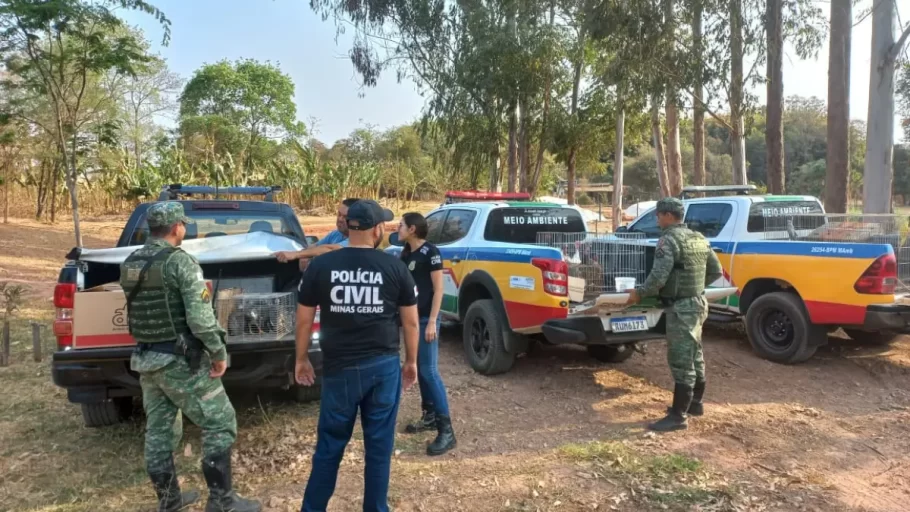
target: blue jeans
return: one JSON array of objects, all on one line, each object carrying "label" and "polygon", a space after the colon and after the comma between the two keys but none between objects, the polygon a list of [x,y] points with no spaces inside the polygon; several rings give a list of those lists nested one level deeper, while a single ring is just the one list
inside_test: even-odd
[{"label": "blue jeans", "polygon": [[401,394],[401,375],[399,355],[389,355],[374,358],[322,377],[321,402],[316,450],[313,457],[311,473],[305,490],[301,512],[324,512],[335,488],[339,465],[352,434],[359,407],[364,439],[365,463],[363,512],[388,512],[387,498],[390,475],[390,464],[394,445],[395,427]]},{"label": "blue jeans", "polygon": [[438,369],[439,333],[441,326],[441,320],[436,321],[437,339],[428,344],[425,339],[426,328],[429,322],[429,317],[421,317],[420,322],[418,357],[418,382],[421,395],[421,401],[438,415],[449,416],[449,409],[447,399],[447,392]]}]

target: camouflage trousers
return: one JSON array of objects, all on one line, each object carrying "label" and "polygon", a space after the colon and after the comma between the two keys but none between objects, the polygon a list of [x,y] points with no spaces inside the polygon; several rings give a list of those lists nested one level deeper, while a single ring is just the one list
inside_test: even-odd
[{"label": "camouflage trousers", "polygon": [[708,303],[703,296],[679,299],[673,306],[666,311],[666,324],[667,354],[668,362],[673,378],[676,383],[694,386],[696,380],[705,381],[705,367],[701,340],[702,334],[702,327],[708,315]]},{"label": "camouflage trousers", "polygon": [[213,379],[209,376],[210,366],[208,358],[204,358],[200,369],[193,373],[184,359],[180,358],[160,369],[149,372],[141,372],[140,382],[143,394],[143,404],[146,416],[145,454],[147,467],[153,470],[159,465],[169,460],[182,439],[182,420],[181,411],[202,430],[203,455],[214,455],[222,452],[233,445],[237,434],[237,428],[235,411],[225,392],[220,378]]}]

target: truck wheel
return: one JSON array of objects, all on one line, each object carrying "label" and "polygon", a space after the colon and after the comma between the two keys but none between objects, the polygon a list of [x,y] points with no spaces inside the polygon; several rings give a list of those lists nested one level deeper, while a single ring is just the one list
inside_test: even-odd
[{"label": "truck wheel", "polygon": [[295,396],[295,400],[300,403],[309,403],[319,401],[321,394],[321,385],[315,384],[312,386],[295,386],[294,390]]},{"label": "truck wheel", "polygon": [[863,344],[881,346],[889,345],[898,338],[901,334],[879,331],[867,331],[856,329],[850,329],[844,328],[844,332],[853,340]]},{"label": "truck wheel", "polygon": [[773,292],[761,296],[755,300],[749,308],[746,315],[746,331],[753,349],[765,359],[784,364],[793,364],[806,361],[816,352],[817,347],[825,343],[827,336],[826,327],[812,324],[801,300],[796,294],[784,292]]},{"label": "truck wheel", "polygon": [[484,375],[493,375],[507,372],[513,365],[517,355],[507,351],[505,347],[504,338],[507,334],[506,320],[498,311],[493,300],[486,299],[476,301],[470,305],[465,316],[463,331],[464,348],[471,367],[476,371]]},{"label": "truck wheel", "polygon": [[627,344],[615,345],[610,346],[606,345],[589,345],[586,347],[589,355],[599,361],[607,363],[620,363],[625,361],[631,357],[634,353],[634,344],[628,342]]},{"label": "truck wheel", "polygon": [[132,411],[132,400],[129,398],[117,398],[119,399],[107,400],[100,402],[80,404],[85,426],[91,428],[110,426],[120,423],[131,415]]}]

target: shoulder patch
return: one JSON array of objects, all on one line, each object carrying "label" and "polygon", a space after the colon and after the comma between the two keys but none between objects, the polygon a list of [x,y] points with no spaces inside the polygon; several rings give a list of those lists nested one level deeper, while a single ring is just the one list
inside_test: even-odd
[{"label": "shoulder patch", "polygon": [[207,303],[211,301],[211,293],[209,292],[208,287],[204,287],[202,292],[201,293],[201,299],[205,302]]}]

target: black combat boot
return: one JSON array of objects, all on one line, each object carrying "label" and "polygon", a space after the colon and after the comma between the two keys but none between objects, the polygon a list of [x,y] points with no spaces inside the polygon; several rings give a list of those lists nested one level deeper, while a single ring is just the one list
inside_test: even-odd
[{"label": "black combat boot", "polygon": [[427,454],[431,456],[441,455],[456,447],[457,443],[451,421],[450,416],[436,415],[436,423],[438,434],[436,438],[427,448]]},{"label": "black combat boot", "polygon": [[153,470],[150,466],[147,471],[153,484],[158,500],[157,512],[175,512],[183,510],[197,501],[201,495],[196,491],[181,492],[177,478],[176,470],[172,456],[164,465],[157,465]]},{"label": "black combat boot", "polygon": [[260,512],[262,508],[260,503],[255,500],[248,500],[241,497],[232,489],[231,450],[229,449],[217,455],[204,457],[202,467],[204,476],[210,492],[205,512]]},{"label": "black combat boot", "polygon": [[405,432],[411,434],[427,431],[431,431],[436,429],[436,419],[435,412],[429,404],[422,403],[422,415],[419,420],[406,426]]},{"label": "black combat boot", "polygon": [[687,412],[689,416],[702,416],[704,413],[703,402],[703,398],[705,390],[705,386],[706,382],[703,380],[697,380],[693,388],[693,398]]},{"label": "black combat boot", "polygon": [[669,409],[666,417],[654,423],[648,425],[648,429],[660,432],[664,432],[687,429],[686,412],[689,407],[693,397],[693,389],[689,385],[677,383],[675,386],[673,404]]}]

